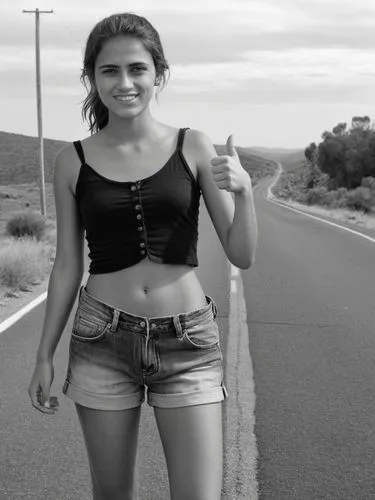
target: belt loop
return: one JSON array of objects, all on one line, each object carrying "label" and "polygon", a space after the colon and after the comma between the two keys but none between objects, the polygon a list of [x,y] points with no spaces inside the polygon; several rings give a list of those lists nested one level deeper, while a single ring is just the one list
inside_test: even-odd
[{"label": "belt loop", "polygon": [[116,332],[117,330],[118,323],[120,312],[116,309],[113,310],[113,315],[112,322],[110,330],[112,332]]},{"label": "belt loop", "polygon": [[176,315],[174,316],[173,317],[173,322],[176,332],[178,338],[181,338],[183,335],[182,327],[180,322],[179,317],[180,316]]},{"label": "belt loop", "polygon": [[214,318],[215,319],[217,315],[217,306],[213,298],[210,297],[212,305],[212,309]]}]

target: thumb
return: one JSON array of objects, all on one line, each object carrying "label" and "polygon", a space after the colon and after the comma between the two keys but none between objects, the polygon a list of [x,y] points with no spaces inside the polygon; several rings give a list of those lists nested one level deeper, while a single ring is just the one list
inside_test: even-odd
[{"label": "thumb", "polygon": [[48,390],[50,389],[45,386],[41,386],[41,405],[46,407],[48,408],[50,407],[49,394],[50,391]]},{"label": "thumb", "polygon": [[226,145],[227,152],[229,156],[237,156],[237,153],[234,146],[233,139],[233,135],[230,135],[227,140]]}]

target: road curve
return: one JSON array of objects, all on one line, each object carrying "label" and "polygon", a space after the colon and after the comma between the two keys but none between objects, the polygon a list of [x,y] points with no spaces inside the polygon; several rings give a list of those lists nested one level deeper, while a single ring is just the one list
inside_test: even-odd
[{"label": "road curve", "polygon": [[363,500],[375,498],[375,477],[373,467],[375,456],[375,243],[267,201],[267,189],[272,181],[268,180],[256,185],[255,192],[259,229],[259,242],[255,264],[251,270],[242,272],[248,320],[250,349],[253,366],[256,398],[255,427],[259,456],[258,468],[259,496],[260,500],[314,500],[318,499]]}]

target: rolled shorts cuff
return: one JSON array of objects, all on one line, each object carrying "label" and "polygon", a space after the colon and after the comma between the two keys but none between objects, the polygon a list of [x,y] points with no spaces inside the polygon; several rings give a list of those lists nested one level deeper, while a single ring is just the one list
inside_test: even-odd
[{"label": "rolled shorts cuff", "polygon": [[76,403],[89,408],[101,410],[124,410],[134,408],[140,406],[144,402],[145,398],[144,394],[138,393],[127,395],[109,395],[92,393],[78,388],[68,381],[65,381],[62,391],[64,395],[65,395],[71,399]]},{"label": "rolled shorts cuff", "polygon": [[147,396],[147,402],[149,406],[164,408],[173,408],[197,405],[206,404],[224,401],[228,396],[227,389],[223,383],[221,386],[213,388],[209,390],[195,391],[190,393],[170,394],[163,394],[152,392],[148,389]]}]

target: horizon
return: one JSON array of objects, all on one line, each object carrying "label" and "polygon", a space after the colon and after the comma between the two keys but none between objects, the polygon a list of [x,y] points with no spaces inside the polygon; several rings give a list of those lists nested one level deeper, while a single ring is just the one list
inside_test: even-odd
[{"label": "horizon", "polygon": [[[237,145],[236,148],[246,149],[250,149],[256,151],[266,150],[267,151],[276,150],[292,152],[296,152],[303,151],[305,147],[299,148],[295,148],[275,147],[253,146],[249,146]],[[0,130],[0,134],[3,133],[11,135],[17,135],[39,140],[38,135],[31,135],[23,133],[14,132],[10,131]],[[69,143],[70,141],[58,138],[50,137],[43,136],[43,141],[48,140],[60,142],[64,142]],[[215,142],[215,146],[225,147],[225,143],[221,144]]]}]

